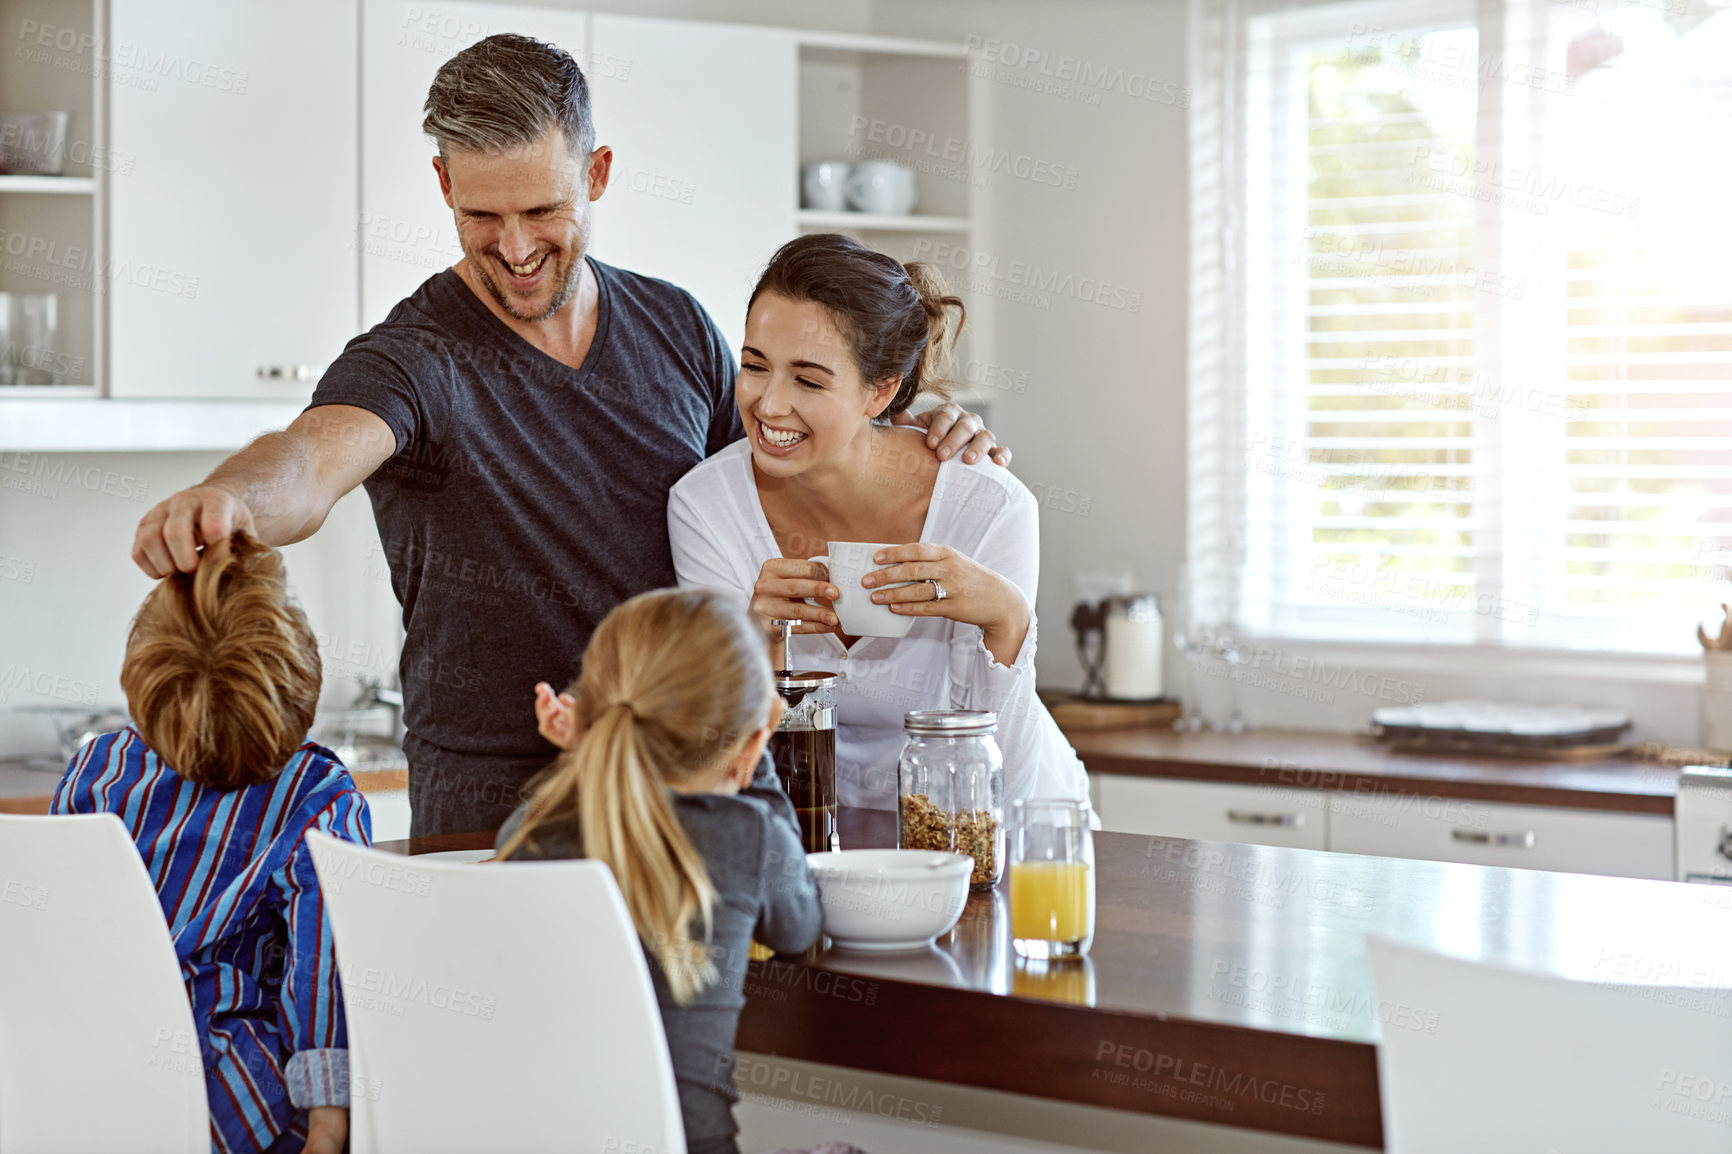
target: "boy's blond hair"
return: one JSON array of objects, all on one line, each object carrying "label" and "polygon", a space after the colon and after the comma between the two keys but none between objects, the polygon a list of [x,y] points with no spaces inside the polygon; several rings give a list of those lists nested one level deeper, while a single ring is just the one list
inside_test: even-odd
[{"label": "boy's blond hair", "polygon": [[174,573],[157,583],[131,624],[120,680],[136,727],[152,750],[182,778],[224,791],[273,779],[304,739],[312,724],[321,684],[321,665],[316,640],[302,611],[288,597],[281,554],[241,531],[206,546],[194,574]]}]

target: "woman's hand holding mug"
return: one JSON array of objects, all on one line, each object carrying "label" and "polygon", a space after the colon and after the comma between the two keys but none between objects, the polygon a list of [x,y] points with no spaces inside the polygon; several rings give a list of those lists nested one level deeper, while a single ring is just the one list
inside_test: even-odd
[{"label": "woman's hand holding mug", "polygon": [[[873,590],[872,601],[890,606],[891,611],[900,615],[942,617],[982,628],[985,646],[1002,665],[1013,664],[1022,647],[1031,621],[1030,609],[1020,590],[1010,581],[949,546],[918,542],[884,548],[875,554],[874,561],[886,567],[865,574],[861,584]],[[915,583],[894,588],[879,588],[899,582]]]},{"label": "woman's hand holding mug", "polygon": [[[840,621],[831,605],[841,594],[829,581],[824,566],[808,560],[777,557],[766,561],[754,586],[750,607],[753,613],[770,620],[796,620],[801,622],[792,632],[805,634],[832,632]],[[815,606],[807,598],[820,603]]]}]

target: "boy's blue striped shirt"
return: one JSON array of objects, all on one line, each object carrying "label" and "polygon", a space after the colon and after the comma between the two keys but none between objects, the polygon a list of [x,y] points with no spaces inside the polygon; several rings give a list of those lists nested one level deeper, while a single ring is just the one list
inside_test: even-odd
[{"label": "boy's blue striped shirt", "polygon": [[347,1035],[330,932],[304,833],[313,828],[361,844],[370,843],[370,820],[364,798],[333,752],[310,741],[300,746],[274,780],[225,792],[186,781],[164,764],[133,727],[95,737],[75,755],[53,798],[52,813],[115,812],[129,828],[162,904],[201,1036],[215,1152],[227,1154],[268,1149],[284,1131],[304,1132],[303,1110],[315,1105],[348,1105]]}]

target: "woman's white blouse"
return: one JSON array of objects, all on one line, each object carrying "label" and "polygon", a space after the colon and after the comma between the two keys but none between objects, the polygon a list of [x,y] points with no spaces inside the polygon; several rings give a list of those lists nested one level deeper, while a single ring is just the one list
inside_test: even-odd
[{"label": "woman's white blouse", "polygon": [[[1034,659],[1037,632],[1033,614],[1038,582],[1038,502],[1007,469],[990,464],[965,465],[956,456],[940,465],[920,540],[948,545],[1013,582],[1030,605],[1031,625],[1016,662],[1006,667],[984,647],[982,629],[942,618],[917,618],[905,638],[861,638],[847,651],[833,633],[797,635],[792,639],[795,668],[829,670],[844,675],[836,688],[838,800],[844,805],[895,809],[904,713],[919,709],[993,710],[999,715],[998,739],[1005,759],[1005,801],[1036,796],[1087,799],[1087,778],[1078,757],[1036,695]],[[679,585],[721,588],[750,596],[765,560],[781,556],[759,501],[748,440],[726,447],[687,473],[673,488],[669,505],[669,537]]]}]

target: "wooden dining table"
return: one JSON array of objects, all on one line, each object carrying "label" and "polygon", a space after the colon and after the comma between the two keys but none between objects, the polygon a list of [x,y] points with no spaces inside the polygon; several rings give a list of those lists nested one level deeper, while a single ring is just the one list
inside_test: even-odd
[{"label": "wooden dining table", "polygon": [[[743,1051],[1082,1104],[1382,1148],[1376,1043],[1381,1031],[1438,1029],[1434,1010],[1379,999],[1369,966],[1365,937],[1378,934],[1494,964],[1619,985],[1667,987],[1664,997],[1689,998],[1691,989],[1732,985],[1732,889],[1125,834],[1096,833],[1097,924],[1091,952],[1077,963],[1030,963],[1016,957],[1009,933],[1007,886],[971,896],[957,925],[926,951],[892,955],[858,954],[823,943],[807,953],[752,963],[737,1045]],[[889,811],[843,809],[839,825],[844,849],[893,846],[896,822]],[[401,854],[485,848],[491,835],[449,835],[381,845]]]}]

